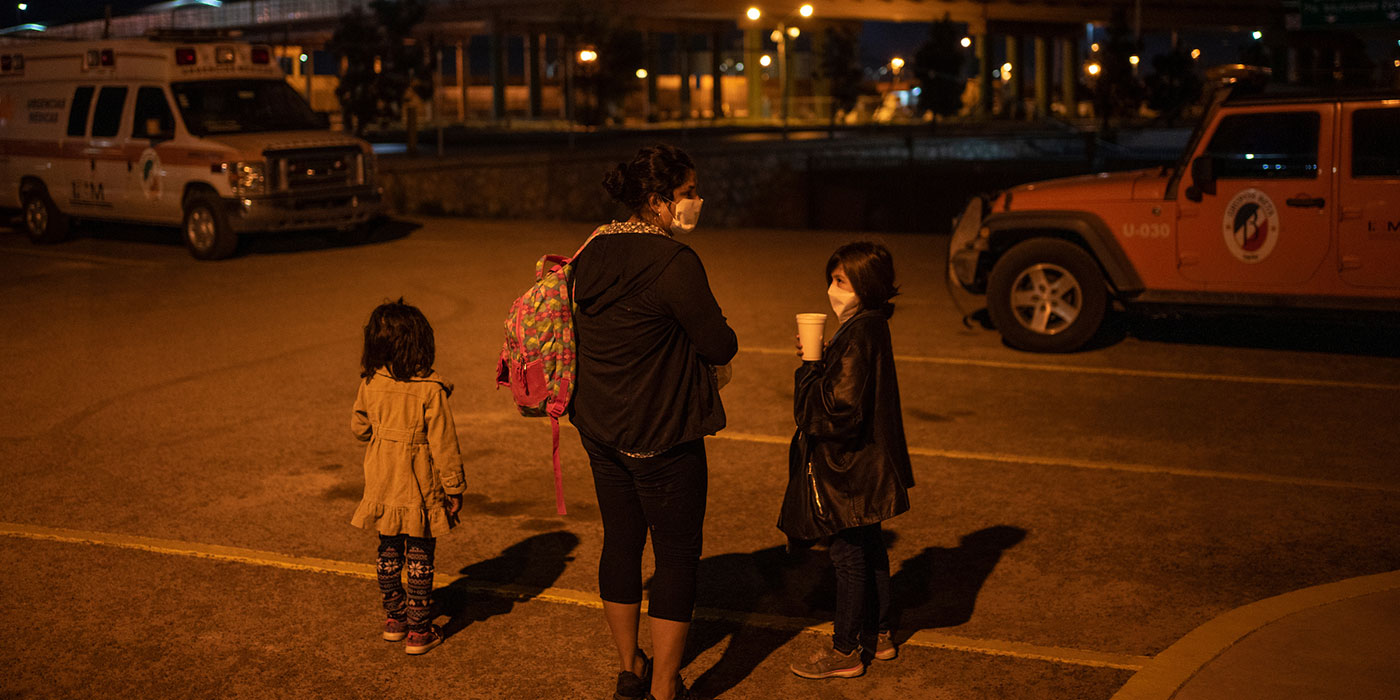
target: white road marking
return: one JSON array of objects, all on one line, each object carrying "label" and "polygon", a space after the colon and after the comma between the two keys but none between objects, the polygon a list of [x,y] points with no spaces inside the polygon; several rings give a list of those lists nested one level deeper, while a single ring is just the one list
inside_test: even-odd
[{"label": "white road marking", "polygon": [[[1076,366],[1041,363],[1030,363],[927,356],[895,355],[896,362],[982,367],[997,369],[1056,372],[1079,374],[1213,382],[1357,389],[1384,391],[1400,391],[1400,384],[1377,383],[1336,380],[1238,375]],[[740,352],[767,355],[789,356],[796,360],[796,349],[759,348],[742,348]]]},{"label": "white road marking", "polygon": [[[908,448],[911,455],[966,461],[979,461],[1021,465],[1030,465],[1138,473],[1247,481],[1282,485],[1350,489],[1396,493],[1400,493],[1400,485],[1395,485],[1261,474],[1244,473],[1129,463],[1092,461],[1072,458],[1046,457],[912,447]],[[720,439],[787,446],[791,441],[791,436],[760,435],[726,430],[712,437]]]},{"label": "white road marking", "polygon": [[[369,580],[377,580],[375,565],[288,555],[244,548],[169,540],[122,534],[81,531],[32,525],[0,522],[0,535],[39,540],[98,545],[301,571],[333,574]],[[904,644],[908,646],[934,648],[996,656],[1014,657],[1062,664],[1139,671],[1152,657],[986,639],[963,637],[924,630],[914,633]],[[463,577],[440,574],[435,577],[434,586],[440,588],[456,584],[483,593],[522,601],[531,600],[601,609],[602,602],[595,594],[556,587],[543,588],[471,580]],[[831,623],[814,620],[739,611],[700,608],[695,611],[696,618],[736,623],[749,626],[826,635],[831,634]]]}]

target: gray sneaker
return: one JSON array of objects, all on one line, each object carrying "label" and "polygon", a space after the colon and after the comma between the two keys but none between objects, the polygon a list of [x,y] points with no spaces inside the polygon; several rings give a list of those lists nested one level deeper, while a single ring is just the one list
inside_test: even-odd
[{"label": "gray sneaker", "polygon": [[851,678],[863,675],[865,667],[858,649],[848,654],[841,654],[833,648],[827,648],[816,652],[806,662],[792,663],[789,670],[802,678],[819,679],[836,677]]},{"label": "gray sneaker", "polygon": [[891,660],[896,658],[898,654],[898,650],[892,639],[891,632],[886,631],[878,633],[873,657],[879,660]]}]

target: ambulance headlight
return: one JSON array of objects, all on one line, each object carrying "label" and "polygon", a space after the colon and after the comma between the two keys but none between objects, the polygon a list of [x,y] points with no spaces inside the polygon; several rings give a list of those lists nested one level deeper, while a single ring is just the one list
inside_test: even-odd
[{"label": "ambulance headlight", "polygon": [[228,172],[231,189],[237,194],[253,194],[265,192],[266,187],[265,164],[261,162],[237,162],[229,164]]}]

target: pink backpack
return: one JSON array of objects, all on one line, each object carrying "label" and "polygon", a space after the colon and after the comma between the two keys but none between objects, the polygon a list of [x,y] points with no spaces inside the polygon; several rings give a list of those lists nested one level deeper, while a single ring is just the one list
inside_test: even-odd
[{"label": "pink backpack", "polygon": [[573,262],[589,243],[604,231],[600,228],[594,231],[573,256],[544,255],[536,264],[535,284],[512,303],[505,324],[505,338],[497,368],[497,387],[509,387],[520,414],[529,417],[550,417],[552,426],[553,466],[557,513],[566,514],[559,449],[559,418],[566,412],[573,393],[577,366],[573,313]]}]

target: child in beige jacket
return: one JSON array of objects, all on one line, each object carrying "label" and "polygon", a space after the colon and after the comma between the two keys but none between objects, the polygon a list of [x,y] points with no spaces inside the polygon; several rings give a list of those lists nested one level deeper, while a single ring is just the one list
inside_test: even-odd
[{"label": "child in beige jacket", "polygon": [[[466,485],[456,431],[448,400],[453,387],[432,369],[435,353],[433,330],[420,310],[399,300],[376,307],[364,329],[361,382],[352,412],[351,430],[359,440],[368,442],[364,461],[365,493],[350,523],[379,533],[378,580],[387,617],[381,637],[388,641],[404,641],[407,654],[423,654],[442,642],[441,629],[431,623],[430,600],[434,575],[435,538],[455,527]],[[400,577],[407,561],[407,592]]]}]

